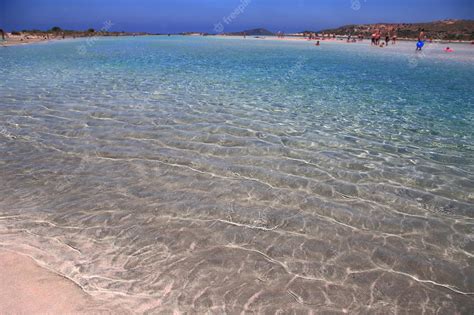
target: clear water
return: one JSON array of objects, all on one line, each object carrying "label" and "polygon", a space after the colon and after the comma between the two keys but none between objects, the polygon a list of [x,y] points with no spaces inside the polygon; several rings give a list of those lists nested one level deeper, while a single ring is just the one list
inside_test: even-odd
[{"label": "clear water", "polygon": [[311,310],[327,313],[374,313],[472,314],[474,307],[474,46],[454,45],[455,54],[444,54],[442,45],[427,46],[423,54],[415,54],[413,42],[383,49],[363,44],[324,43],[318,48],[307,42],[176,37],[140,37],[66,41],[0,49],[0,247],[28,254],[44,266],[73,280],[101,304],[91,312],[106,309],[125,312],[258,313],[307,313]]}]

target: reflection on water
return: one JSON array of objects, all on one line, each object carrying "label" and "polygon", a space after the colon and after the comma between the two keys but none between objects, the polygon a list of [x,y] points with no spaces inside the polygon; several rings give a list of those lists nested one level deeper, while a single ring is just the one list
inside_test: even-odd
[{"label": "reflection on water", "polygon": [[0,168],[0,247],[30,254],[39,262],[73,280],[87,292],[111,307],[131,312],[164,311],[231,313],[249,312],[268,313],[305,313],[309,311],[387,314],[398,312],[437,314],[472,313],[474,307],[473,254],[474,226],[473,51],[458,47],[458,58],[450,60],[435,52],[410,63],[412,50],[409,44],[383,51],[362,45],[353,46],[329,44],[316,49],[308,43],[150,37],[100,40],[83,55],[76,53],[78,41],[9,48],[0,51]]}]

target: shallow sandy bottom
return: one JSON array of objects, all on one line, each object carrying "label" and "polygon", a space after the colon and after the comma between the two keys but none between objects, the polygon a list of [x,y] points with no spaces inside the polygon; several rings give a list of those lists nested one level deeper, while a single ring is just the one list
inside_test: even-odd
[{"label": "shallow sandy bottom", "polygon": [[[104,38],[89,46],[85,39],[0,49],[0,142],[0,249],[24,254],[43,267],[72,281],[90,300],[99,301],[98,307],[88,306],[89,314],[104,309],[115,315],[117,309],[136,314],[427,314],[474,314],[474,171],[473,96],[474,52],[469,45],[459,45],[451,58],[435,45],[418,56],[411,42],[384,49],[362,44],[325,43],[317,49],[314,43],[157,36],[132,38]],[[83,299],[55,286],[40,293],[37,277],[22,272],[8,271],[35,299],[13,293],[14,305],[46,300],[48,296],[68,300],[72,309],[81,309]]]},{"label": "shallow sandy bottom", "polygon": [[89,307],[97,304],[73,282],[59,275],[41,267],[32,259],[26,256],[7,251],[0,251],[0,314],[69,314],[82,313],[86,312]]}]

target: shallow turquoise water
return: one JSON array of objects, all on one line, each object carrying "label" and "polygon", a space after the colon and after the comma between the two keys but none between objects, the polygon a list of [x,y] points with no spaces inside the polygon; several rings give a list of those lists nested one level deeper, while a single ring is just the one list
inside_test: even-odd
[{"label": "shallow turquoise water", "polygon": [[444,54],[442,45],[428,45],[423,54],[415,54],[412,42],[382,49],[363,44],[324,43],[318,48],[311,43],[271,40],[174,37],[140,37],[66,41],[0,49],[0,247],[30,254],[40,263],[77,282],[84,290],[108,306],[139,312],[177,311],[228,313],[245,311],[297,313],[311,310],[391,314],[397,312],[472,313],[474,285],[473,249],[474,231],[474,46],[454,44],[455,54]]}]

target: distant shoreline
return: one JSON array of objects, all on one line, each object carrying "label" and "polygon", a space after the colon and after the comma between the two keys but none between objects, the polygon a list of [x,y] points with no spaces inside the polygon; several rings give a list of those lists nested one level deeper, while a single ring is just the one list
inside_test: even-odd
[{"label": "distant shoreline", "polygon": [[[268,39],[282,40],[305,41],[309,41],[314,42],[318,41],[323,42],[339,42],[346,43],[347,36],[338,36],[335,38],[324,38],[326,39],[318,38],[310,40],[307,37],[294,35],[286,35],[285,37],[281,38],[275,35],[248,35],[247,38]],[[472,41],[452,40],[433,40],[433,43],[459,44],[472,44]],[[235,38],[244,38],[243,36],[233,35],[207,35],[210,37]],[[415,42],[419,40],[415,38],[397,38],[397,41],[408,42]],[[370,40],[370,38],[364,38],[364,41]],[[427,39],[426,42],[430,42]]]},{"label": "distant shoreline", "polygon": [[[0,46],[5,47],[19,46],[26,45],[76,39],[100,38],[121,37],[132,37],[155,36],[163,37],[169,35],[159,34],[142,34],[140,35],[127,34],[123,35],[104,35],[82,36],[75,36],[55,37],[46,38],[28,35],[24,37],[16,36],[10,36],[4,41],[0,41]],[[245,38],[267,40],[265,39],[284,41],[309,41],[314,42],[318,41],[323,42],[329,42],[346,43],[347,36],[338,36],[335,38],[318,38],[310,40],[306,37],[297,35],[288,35],[282,38],[274,35],[250,35]],[[244,36],[234,35],[194,35],[172,34],[173,37],[179,36],[182,37],[202,37],[221,38],[244,39]],[[433,43],[454,44],[467,44],[471,45],[473,41],[457,40],[433,40]],[[397,41],[406,42],[413,42],[418,40],[414,38],[398,38]],[[369,38],[364,38],[365,41],[370,40]]]},{"label": "distant shoreline", "polygon": [[0,46],[4,47],[17,46],[37,43],[41,43],[64,40],[77,39],[90,39],[94,38],[115,37],[121,37],[144,36],[151,36],[150,34],[142,33],[117,33],[109,34],[101,32],[93,33],[86,33],[82,32],[80,33],[66,34],[62,34],[45,32],[37,33],[25,32],[21,32],[16,34],[6,33],[6,38],[4,41],[0,41]]}]

